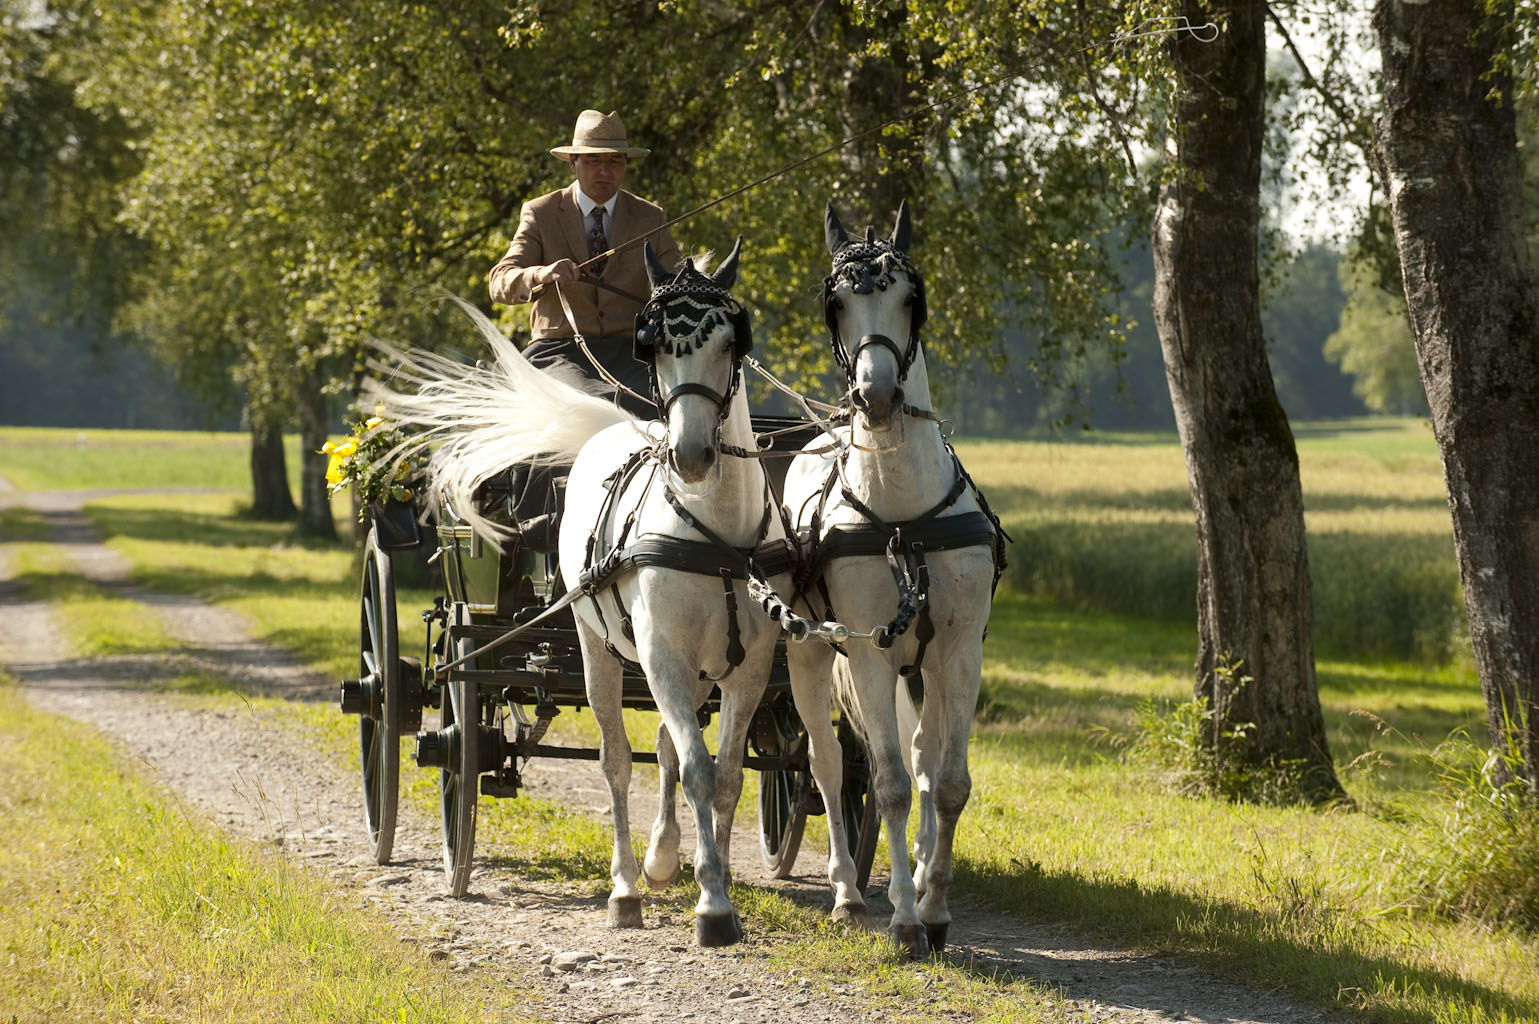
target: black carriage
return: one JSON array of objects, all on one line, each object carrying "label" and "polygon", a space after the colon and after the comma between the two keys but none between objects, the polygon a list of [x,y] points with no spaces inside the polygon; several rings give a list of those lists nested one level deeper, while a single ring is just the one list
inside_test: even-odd
[{"label": "black carriage", "polygon": [[[359,678],[343,680],[341,710],[358,715],[365,819],[372,854],[381,865],[390,860],[396,827],[401,737],[415,734],[415,762],[439,771],[443,854],[448,891],[457,898],[466,892],[471,872],[479,797],[515,797],[531,760],[538,758],[599,759],[598,749],[546,743],[546,730],[562,709],[586,707],[583,667],[574,620],[568,607],[546,614],[558,600],[560,585],[553,558],[509,543],[503,548],[484,543],[451,508],[439,507],[434,527],[419,527],[410,505],[374,506],[361,574]],[[806,730],[795,712],[782,646],[750,727],[744,767],[760,772],[757,822],[762,862],[774,878],[787,877],[793,869],[808,814],[825,813],[826,803],[809,770]],[[836,730],[844,752],[844,787],[838,798],[862,889],[868,880],[879,831],[864,748],[848,721],[839,720]],[[443,579],[443,592],[421,616],[426,628],[421,657],[405,654],[398,634],[393,559],[426,546]],[[772,477],[783,477],[789,456],[807,439],[803,421],[757,418],[754,426],[788,456],[766,461]],[[482,514],[511,525],[508,494],[493,477],[477,494]],[[628,665],[624,678],[624,706],[652,711],[651,693],[637,666]],[[702,724],[719,709],[715,690],[699,711]],[[657,763],[655,751],[635,751],[634,762]],[[454,663],[498,640],[498,645],[458,665]]]}]

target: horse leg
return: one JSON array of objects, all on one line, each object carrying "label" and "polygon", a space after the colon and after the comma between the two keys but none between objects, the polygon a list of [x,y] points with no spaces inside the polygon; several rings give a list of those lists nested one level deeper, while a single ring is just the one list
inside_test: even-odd
[{"label": "horse leg", "polygon": [[867,906],[857,884],[857,873],[839,805],[843,784],[842,750],[831,721],[831,692],[834,651],[823,643],[786,644],[787,662],[796,710],[808,733],[810,769],[824,800],[829,838],[827,874],[834,891],[833,921],[864,927],[867,922]]},{"label": "horse leg", "polygon": [[678,757],[665,724],[660,722],[657,735],[657,749],[660,780],[659,811],[652,829],[642,868],[644,880],[651,889],[658,890],[665,888],[677,880],[680,870],[680,830],[676,814],[676,789],[680,778]]},{"label": "horse leg", "polygon": [[901,744],[893,695],[896,672],[883,654],[855,646],[847,659],[835,663],[835,674],[848,673],[848,680],[839,687],[853,696],[856,714],[867,742],[872,771],[872,789],[886,832],[892,869],[887,893],[894,908],[888,931],[892,940],[916,959],[929,952],[927,935],[917,916],[915,887],[906,849],[907,821],[911,803],[911,780],[904,761],[908,746],[906,737]]},{"label": "horse leg", "polygon": [[944,948],[951,919],[947,898],[953,878],[952,852],[957,823],[970,795],[971,783],[967,760],[967,746],[977,699],[981,669],[981,641],[925,668],[926,698],[919,731],[915,734],[915,761],[919,788],[933,806],[935,828],[926,845],[919,868],[923,891],[917,907],[932,949]]},{"label": "horse leg", "polygon": [[587,700],[601,731],[600,760],[610,793],[614,842],[611,864],[612,891],[608,903],[608,918],[611,928],[642,928],[641,899],[637,882],[638,868],[631,841],[628,812],[628,791],[632,770],[631,752],[622,717],[622,677],[620,664],[608,653],[598,635],[578,619],[578,634],[583,657]]},{"label": "horse leg", "polygon": [[938,827],[932,783],[936,774],[936,758],[938,754],[934,740],[938,732],[933,721],[925,732],[921,732],[919,714],[914,707],[907,680],[900,678],[895,687],[895,700],[900,730],[900,744],[905,744],[911,773],[919,792],[919,818],[913,849],[915,864],[914,873],[917,897],[922,901],[926,887],[926,866],[932,861],[936,832]]},{"label": "horse leg", "polygon": [[[764,672],[753,670],[746,664],[739,666],[724,683],[718,726],[718,744],[716,760],[716,789],[714,802],[715,842],[723,867],[725,885],[731,885],[731,832],[743,784],[743,765],[748,729],[754,712],[761,702],[767,681],[767,662]],[[763,656],[767,658],[772,654],[767,649]]]},{"label": "horse leg", "polygon": [[696,937],[701,946],[725,946],[741,939],[741,927],[727,894],[724,869],[714,838],[713,805],[716,793],[716,766],[702,738],[696,715],[693,684],[699,671],[685,660],[646,644],[646,631],[638,626],[639,651],[654,699],[680,759],[681,779],[684,794],[695,820],[697,840],[693,871],[701,892],[696,908]]}]

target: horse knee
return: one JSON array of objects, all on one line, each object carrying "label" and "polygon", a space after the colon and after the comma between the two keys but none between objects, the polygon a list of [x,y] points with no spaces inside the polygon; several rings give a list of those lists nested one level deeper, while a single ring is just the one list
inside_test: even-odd
[{"label": "horse knee", "polygon": [[881,777],[874,780],[873,791],[878,810],[883,817],[906,816],[911,808],[911,789],[907,775],[900,770],[896,773],[890,772],[883,773]]},{"label": "horse knee", "polygon": [[938,779],[933,792],[935,805],[938,815],[953,820],[959,817],[970,797],[971,787],[970,775],[965,768],[958,774],[951,774]]}]

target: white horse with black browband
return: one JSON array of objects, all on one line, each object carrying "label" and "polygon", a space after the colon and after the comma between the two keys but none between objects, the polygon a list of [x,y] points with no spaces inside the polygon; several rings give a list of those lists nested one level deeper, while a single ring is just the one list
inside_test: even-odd
[{"label": "white horse with black browband", "polygon": [[[636,322],[635,353],[650,365],[662,421],[638,422],[608,401],[533,367],[487,319],[463,302],[497,358],[478,371],[430,353],[397,354],[393,374],[418,386],[412,394],[374,387],[387,417],[437,442],[429,464],[432,486],[482,535],[496,543],[500,527],[476,512],[475,489],[493,473],[513,463],[571,464],[559,539],[560,569],[568,591],[582,594],[572,604],[583,657],[587,700],[602,730],[600,758],[611,796],[614,835],[608,917],[614,927],[642,927],[638,866],[631,846],[627,795],[633,761],[622,718],[622,660],[641,666],[662,721],[657,745],[665,799],[645,859],[645,877],[654,888],[671,883],[680,873],[679,828],[674,816],[674,786],[681,780],[696,823],[697,940],[708,947],[737,942],[742,930],[727,893],[730,831],[741,788],[746,731],[765,690],[779,630],[749,599],[745,583],[751,558],[758,578],[788,587],[792,549],[781,518],[772,511],[741,382],[743,359],[752,344],[748,314],[732,297],[742,240],[710,275],[688,262],[676,275],[664,269],[648,244],[644,254],[653,293]],[[715,684],[721,688],[718,757],[712,761],[695,714]]]},{"label": "white horse with black browband", "polygon": [[[748,726],[767,686],[778,628],[754,607],[746,592],[745,573],[750,555],[765,572],[786,581],[791,551],[780,517],[771,513],[764,472],[756,451],[740,366],[752,342],[746,313],[728,294],[737,272],[741,241],[709,277],[688,264],[675,276],[661,267],[648,245],[645,254],[653,291],[636,327],[636,355],[653,365],[654,391],[665,418],[642,433],[632,424],[608,428],[583,446],[570,473],[558,550],[566,586],[590,592],[573,605],[584,659],[587,696],[602,733],[600,758],[611,794],[614,834],[610,920],[616,927],[641,927],[641,902],[628,818],[631,752],[621,716],[622,657],[641,666],[663,723],[657,740],[664,800],[644,861],[646,879],[653,888],[671,883],[679,872],[679,828],[673,816],[673,785],[680,778],[696,823],[697,941],[710,947],[738,941],[742,931],[727,894],[731,824],[742,786],[742,763]],[[695,714],[715,684],[721,688],[718,755],[713,763]]]},{"label": "white horse with black browband", "polygon": [[[948,907],[955,826],[971,791],[966,748],[981,680],[981,647],[1003,549],[999,527],[946,442],[930,405],[927,369],[919,334],[926,312],[922,280],[909,259],[910,220],[902,206],[891,239],[850,240],[829,205],[824,223],[834,268],[825,282],[824,304],[836,360],[846,374],[849,424],[811,443],[790,467],[783,492],[803,549],[797,589],[815,616],[838,620],[859,636],[836,649],[817,642],[787,646],[795,704],[809,732],[812,771],[822,794],[837,794],[842,788],[841,754],[830,720],[831,685],[868,745],[873,775],[873,795],[886,828],[892,865],[890,936],[917,956],[944,945],[951,916]],[[835,919],[864,920],[866,912],[840,814],[829,814],[829,877],[835,888]],[[905,842],[912,772],[920,793],[920,820],[911,872]],[[916,728],[910,690],[922,678],[923,701]]]}]

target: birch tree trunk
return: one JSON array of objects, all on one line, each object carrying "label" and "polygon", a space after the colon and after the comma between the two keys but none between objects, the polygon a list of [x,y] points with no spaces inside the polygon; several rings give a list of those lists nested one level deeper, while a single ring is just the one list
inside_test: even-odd
[{"label": "birch tree trunk", "polygon": [[1377,168],[1389,205],[1422,376],[1443,466],[1471,637],[1494,744],[1518,757],[1497,767],[1521,776],[1531,795],[1539,793],[1539,686],[1539,324],[1539,300],[1524,233],[1522,176],[1510,78],[1496,67],[1499,34],[1512,12],[1488,16],[1481,0],[1383,1],[1373,15],[1383,61],[1383,107],[1376,128]]},{"label": "birch tree trunk", "polygon": [[1195,693],[1212,704],[1210,740],[1223,763],[1263,768],[1290,765],[1298,769],[1305,797],[1323,802],[1341,794],[1328,748],[1317,692],[1311,634],[1312,603],[1297,455],[1289,424],[1275,393],[1261,326],[1258,275],[1259,190],[1265,110],[1265,4],[1262,0],[1186,1],[1180,8],[1196,25],[1212,20],[1220,26],[1219,38],[1208,44],[1182,34],[1170,45],[1175,72],[1166,141],[1165,174],[1154,225],[1155,318],[1187,468],[1198,542],[1198,647]]}]

